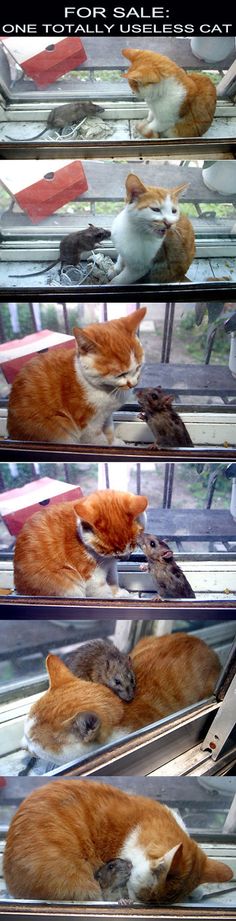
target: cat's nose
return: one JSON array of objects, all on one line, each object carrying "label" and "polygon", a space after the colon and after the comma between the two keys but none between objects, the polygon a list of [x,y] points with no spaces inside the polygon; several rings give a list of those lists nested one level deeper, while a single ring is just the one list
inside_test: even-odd
[{"label": "cat's nose", "polygon": [[164,225],[168,228],[166,229],[170,228],[171,224],[167,219],[164,219],[163,224],[164,222]]}]

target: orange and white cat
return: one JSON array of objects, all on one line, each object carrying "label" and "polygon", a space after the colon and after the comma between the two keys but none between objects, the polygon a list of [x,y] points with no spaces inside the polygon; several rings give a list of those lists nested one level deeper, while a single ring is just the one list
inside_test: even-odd
[{"label": "orange and white cat", "polygon": [[167,57],[152,51],[144,51],[132,49],[123,49],[122,54],[131,62],[128,72],[122,75],[128,79],[132,91],[147,103],[149,112],[146,120],[137,126],[143,136],[149,138],[157,136],[172,137],[187,137],[202,136],[208,129],[213,119],[216,106],[216,88],[208,76],[197,73],[187,73]]},{"label": "orange and white cat", "polygon": [[190,838],[182,820],[168,807],[149,797],[130,794],[109,785],[87,780],[63,779],[53,781],[31,793],[21,804],[13,818],[7,835],[3,866],[5,880],[10,894],[16,898],[64,901],[102,900],[102,891],[94,875],[100,866],[113,858],[119,857],[131,861],[132,867],[128,885],[129,900],[157,905],[168,905],[187,896],[200,884],[207,882],[224,882],[233,878],[233,872],[228,865],[215,859],[208,858],[197,842]]},{"label": "orange and white cat", "polygon": [[143,350],[136,333],[139,326],[146,313],[146,307],[135,311],[126,317],[102,323],[92,324],[85,328],[74,328],[76,344],[75,350],[65,348],[53,349],[30,360],[17,375],[13,384],[9,400],[8,423],[9,437],[25,440],[67,444],[90,444],[103,445],[124,443],[115,439],[112,417],[112,413],[125,402],[128,389],[137,385],[143,360]]},{"label": "orange and white cat", "polygon": [[[112,224],[111,235],[119,255],[116,264],[109,274],[113,284],[130,284],[145,276],[154,268],[158,278],[158,257],[163,258],[163,248],[168,237],[168,250],[170,264],[173,257],[176,273],[182,277],[191,263],[195,252],[193,227],[188,218],[180,213],[178,199],[180,194],[187,187],[186,183],[174,188],[164,188],[145,186],[138,176],[130,173],[126,180],[126,203],[124,208],[117,216]],[[166,281],[171,280],[168,264],[166,264]],[[175,252],[175,237],[177,241],[178,252],[177,259]]]},{"label": "orange and white cat", "polygon": [[18,593],[27,595],[89,598],[87,597],[106,598],[123,597],[129,594],[125,589],[119,589],[116,568],[116,557],[129,554],[134,549],[145,521],[144,512],[148,503],[147,497],[111,490],[93,492],[87,497],[69,502],[60,503],[42,509],[26,521],[16,540],[14,556],[14,572],[15,586]]},{"label": "orange and white cat", "polygon": [[60,764],[79,759],[100,747],[167,716],[212,694],[220,672],[220,663],[216,654],[204,641],[191,635],[176,633],[157,638],[151,637],[140,640],[130,655],[136,679],[135,697],[129,702],[121,700],[113,691],[101,684],[85,681],[74,676],[57,656],[49,655],[46,663],[51,687],[32,705],[26,720],[22,746],[38,757]]}]

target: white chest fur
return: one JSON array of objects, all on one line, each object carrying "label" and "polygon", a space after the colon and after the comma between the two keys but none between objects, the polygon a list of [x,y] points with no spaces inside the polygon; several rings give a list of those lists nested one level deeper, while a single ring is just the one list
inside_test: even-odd
[{"label": "white chest fur", "polygon": [[140,95],[145,99],[153,117],[152,129],[161,134],[170,127],[175,125],[178,120],[181,106],[186,97],[187,92],[184,86],[174,77],[167,77],[154,84],[148,84],[140,91]]},{"label": "white chest fur", "polygon": [[133,866],[130,877],[128,881],[128,889],[129,899],[138,900],[139,896],[139,890],[145,885],[151,884],[151,872],[149,862],[145,854],[143,847],[138,843],[139,832],[139,828],[137,825],[124,842],[118,856],[123,859],[127,859],[131,861]]},{"label": "white chest fur", "polygon": [[163,237],[157,235],[149,229],[151,219],[153,216],[149,209],[145,209],[145,213],[134,209],[128,205],[125,207],[115,220],[112,226],[112,237],[116,246],[117,250],[122,257],[125,264],[129,266],[131,271],[135,273],[136,278],[142,277],[149,269],[163,241]]}]

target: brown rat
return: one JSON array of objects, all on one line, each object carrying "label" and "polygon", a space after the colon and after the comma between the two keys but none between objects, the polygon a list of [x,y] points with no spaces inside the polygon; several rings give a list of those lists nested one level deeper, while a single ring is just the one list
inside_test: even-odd
[{"label": "brown rat", "polygon": [[[87,228],[67,235],[61,240],[59,249],[60,253],[60,258],[47,266],[47,269],[43,269],[33,273],[28,273],[19,277],[23,278],[32,277],[43,274],[44,271],[48,271],[61,262],[61,271],[64,264],[77,266],[81,259],[82,253],[88,251],[93,250],[95,245],[101,242],[102,240],[110,238],[110,231],[96,226],[90,223]],[[14,278],[20,276],[15,274],[8,276]]]},{"label": "brown rat", "polygon": [[147,422],[155,438],[155,448],[186,446],[194,446],[185,425],[177,412],[171,405],[174,397],[165,393],[160,386],[155,388],[146,388],[136,391],[136,395],[141,409],[140,418]]},{"label": "brown rat", "polygon": [[99,882],[102,891],[103,899],[106,901],[123,901],[129,898],[127,885],[131,872],[133,866],[131,861],[119,858],[114,858],[101,866],[94,874],[95,879]]},{"label": "brown rat", "polygon": [[127,654],[123,653],[108,639],[95,639],[84,644],[63,659],[68,667],[76,676],[89,681],[93,681],[107,686],[123,700],[128,701],[133,700],[135,689],[135,676],[132,665],[131,659]]},{"label": "brown rat", "polygon": [[150,572],[158,590],[158,596],[153,600],[161,600],[164,598],[184,598],[195,597],[195,594],[181,569],[176,563],[174,559],[173,553],[166,542],[161,540],[154,535],[144,532],[139,535],[138,544],[142,549],[146,556],[148,561],[148,571]]},{"label": "brown rat", "polygon": [[[51,110],[48,116],[46,126],[40,133],[29,139],[31,141],[39,138],[51,128],[60,130],[69,125],[77,124],[84,118],[98,115],[105,110],[99,105],[95,104],[89,100],[87,101],[81,101],[57,106]],[[10,140],[14,140],[11,136],[5,135]],[[16,140],[25,140],[23,139],[17,138]]]}]

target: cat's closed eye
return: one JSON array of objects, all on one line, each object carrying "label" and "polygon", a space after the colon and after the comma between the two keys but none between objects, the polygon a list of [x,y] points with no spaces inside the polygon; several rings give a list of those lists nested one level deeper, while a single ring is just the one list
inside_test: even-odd
[{"label": "cat's closed eye", "polygon": [[150,209],[154,212],[160,213],[161,210],[160,207],[153,207]]},{"label": "cat's closed eye", "polygon": [[93,526],[89,523],[85,521],[83,521],[83,530],[88,533],[91,532],[92,532],[93,534],[94,530]]}]

